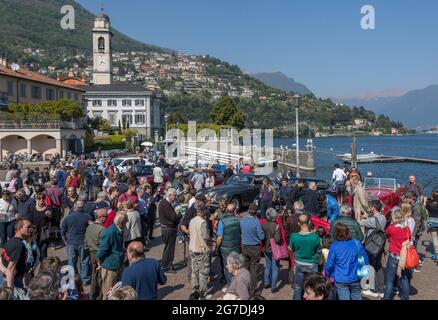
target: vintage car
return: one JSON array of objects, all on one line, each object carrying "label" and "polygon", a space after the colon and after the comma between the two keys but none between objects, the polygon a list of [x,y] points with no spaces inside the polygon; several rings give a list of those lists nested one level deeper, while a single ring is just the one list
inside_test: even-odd
[{"label": "vintage car", "polygon": [[309,182],[315,182],[319,191],[328,191],[330,188],[330,186],[328,182],[322,179],[316,178],[298,178],[294,177],[289,179],[289,186],[292,186],[296,184],[299,180],[303,180],[305,183],[305,184],[304,188],[307,189],[308,187]]},{"label": "vintage car", "polygon": [[383,211],[386,216],[390,214],[392,207],[400,205],[400,199],[404,192],[404,188],[398,187],[396,183],[396,179],[390,178],[365,178],[363,186],[365,190],[369,193],[371,198],[379,199],[383,205]]},{"label": "vintage car", "polygon": [[[129,164],[133,166],[137,165],[141,161],[140,157],[126,157],[122,158],[117,158],[113,160],[113,163],[116,169],[119,173],[125,173]],[[151,164],[147,159],[143,159],[144,163],[144,165],[148,166],[152,166],[152,162]]]},{"label": "vintage car", "polygon": [[[215,187],[224,183],[224,179],[223,174],[221,171],[215,170],[210,170],[214,176],[215,180]],[[194,187],[194,182],[193,184],[192,179],[195,173],[193,172],[189,174],[188,179],[189,180],[192,187]],[[204,179],[206,178],[206,174],[204,171]]]},{"label": "vintage car", "polygon": [[[390,216],[392,208],[400,205],[400,201],[401,197],[405,191],[403,187],[397,186],[395,179],[391,178],[365,178],[363,185],[364,189],[368,192],[369,196],[369,200],[373,199],[377,199],[381,201],[383,205],[383,212],[387,218],[387,226],[389,225],[391,218]],[[330,223],[324,220],[320,219],[316,217],[312,217],[312,221],[316,228],[317,227],[321,226],[325,228],[328,233],[330,227]],[[351,196],[346,200],[352,205],[352,197]]]},{"label": "vintage car", "polygon": [[259,194],[263,179],[268,176],[261,175],[243,174],[233,174],[227,181],[220,185],[212,188],[204,189],[199,190],[197,194],[203,194],[212,198],[212,204],[217,205],[220,198],[224,196],[227,197],[230,203],[235,203],[238,211],[239,211],[253,203]]}]

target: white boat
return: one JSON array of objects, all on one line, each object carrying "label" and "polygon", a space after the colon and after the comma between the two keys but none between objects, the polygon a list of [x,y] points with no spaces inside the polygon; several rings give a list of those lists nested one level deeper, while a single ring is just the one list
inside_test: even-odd
[{"label": "white boat", "polygon": [[[369,160],[382,157],[382,155],[376,154],[373,152],[371,152],[367,154],[359,154],[357,155],[357,159],[358,161],[365,160]],[[343,154],[337,155],[337,157],[344,161],[349,162],[351,162],[352,158],[352,157],[351,153],[347,153]]]}]

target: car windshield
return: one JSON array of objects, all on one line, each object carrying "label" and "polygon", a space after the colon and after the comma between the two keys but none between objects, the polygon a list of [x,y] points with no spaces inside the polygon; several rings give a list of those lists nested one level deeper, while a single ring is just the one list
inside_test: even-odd
[{"label": "car windshield", "polygon": [[392,178],[366,178],[364,182],[364,188],[367,189],[372,188],[385,189],[396,190],[396,180]]},{"label": "car windshield", "polygon": [[114,162],[114,166],[116,166],[120,165],[123,161],[123,159],[115,159]]},{"label": "car windshield", "polygon": [[153,173],[153,168],[148,166],[144,166],[146,167],[133,167],[134,172],[141,175],[152,175]]},{"label": "car windshield", "polygon": [[241,184],[252,184],[253,180],[254,180],[253,177],[249,176],[247,176],[233,175],[233,176],[229,178],[226,182],[226,184],[230,185]]}]

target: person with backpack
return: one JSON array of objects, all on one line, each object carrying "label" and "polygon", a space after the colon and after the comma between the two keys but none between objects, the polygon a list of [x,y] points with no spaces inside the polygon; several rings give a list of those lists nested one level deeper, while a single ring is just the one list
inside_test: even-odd
[{"label": "person with backpack", "polygon": [[370,283],[370,289],[361,293],[367,296],[383,298],[384,286],[384,274],[382,266],[382,254],[383,256],[386,240],[386,236],[384,231],[387,221],[385,216],[382,212],[382,203],[378,200],[373,200],[369,202],[370,216],[368,219],[358,221],[361,227],[365,228],[365,237],[364,246],[369,258],[370,264],[375,269],[375,279],[374,283]]}]

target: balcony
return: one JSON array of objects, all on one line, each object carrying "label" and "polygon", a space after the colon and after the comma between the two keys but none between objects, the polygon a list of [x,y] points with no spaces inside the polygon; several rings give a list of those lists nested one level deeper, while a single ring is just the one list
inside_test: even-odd
[{"label": "balcony", "polygon": [[21,122],[7,121],[0,121],[0,130],[10,129],[15,130],[52,129],[57,129],[55,130],[64,129],[80,130],[84,129],[84,125],[86,124],[86,119],[78,119],[73,121],[26,121]]}]

